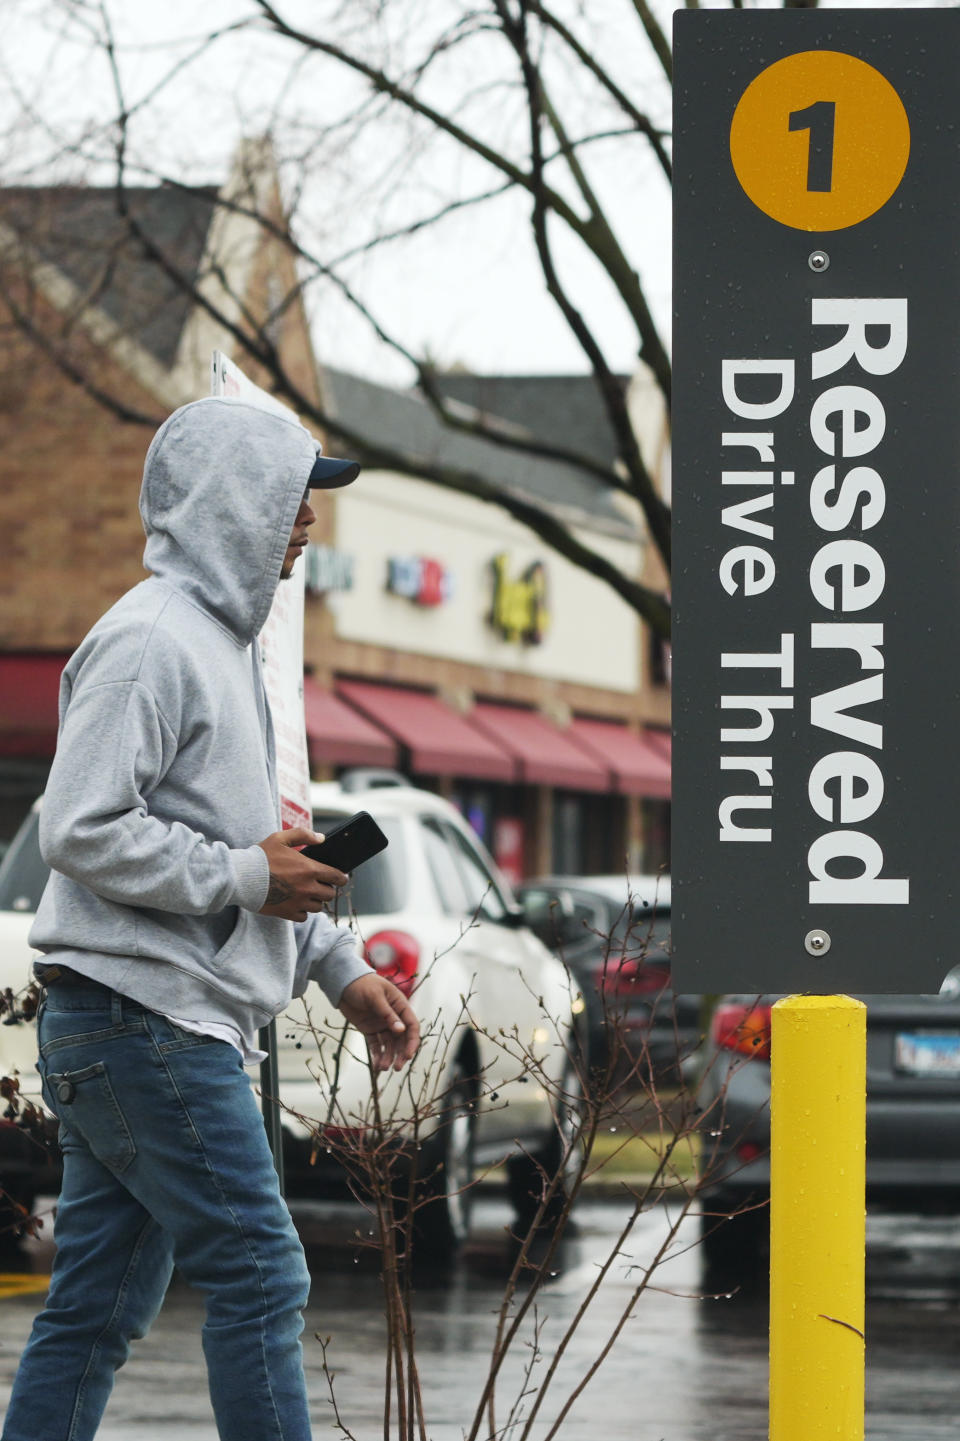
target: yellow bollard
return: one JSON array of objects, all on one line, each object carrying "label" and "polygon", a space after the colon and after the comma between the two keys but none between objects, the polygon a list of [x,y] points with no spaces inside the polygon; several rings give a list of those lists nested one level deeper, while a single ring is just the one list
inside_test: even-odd
[{"label": "yellow bollard", "polygon": [[846,996],[798,996],[777,1002],[772,1015],[770,1383],[770,1441],[864,1441],[864,1333],[866,1006]]}]

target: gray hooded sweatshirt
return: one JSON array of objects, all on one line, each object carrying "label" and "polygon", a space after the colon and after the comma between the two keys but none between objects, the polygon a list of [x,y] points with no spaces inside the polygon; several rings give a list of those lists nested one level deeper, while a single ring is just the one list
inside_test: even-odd
[{"label": "gray hooded sweatshirt", "polygon": [[66,665],[60,689],[60,735],[41,814],[40,845],[51,872],[29,939],[39,951],[165,1015],[233,1025],[253,1050],[257,1030],[316,979],[334,1005],[347,984],[369,971],[351,935],[320,912],[301,924],[257,914],[267,899],[268,860],[258,842],[280,829],[272,726],[261,677],[257,637],[271,607],[287,546],[318,446],[297,422],[233,399],[210,398],[178,409],[158,431],[147,452],[140,503],[150,578],[131,589],[95,625]]}]

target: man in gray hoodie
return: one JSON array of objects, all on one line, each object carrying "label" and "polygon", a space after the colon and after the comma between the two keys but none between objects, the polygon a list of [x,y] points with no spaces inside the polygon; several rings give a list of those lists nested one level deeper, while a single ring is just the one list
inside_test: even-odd
[{"label": "man in gray hoodie", "polygon": [[57,1249],[49,1295],[20,1363],[1,1441],[89,1441],[95,1434],[119,1366],[158,1312],[174,1265],[208,1298],[203,1344],[221,1441],[310,1441],[300,1339],[309,1278],[299,1242],[279,1190],[265,1131],[243,1065],[258,1059],[257,1031],[315,981],[367,1039],[375,1067],[401,1069],[420,1039],[416,1017],[402,993],[365,964],[350,933],[336,927],[323,910],[347,877],[300,854],[312,831],[280,830],[273,732],[256,643],[281,578],[290,574],[313,520],[308,488],[339,486],[355,478],[357,466],[327,458],[295,419],[220,397],[183,406],[160,428],[147,453],[140,504],[149,577],[121,598],[93,628],[63,670],[58,744],[41,817],[41,849],[52,870],[31,934],[45,991],[39,1017],[40,1067],[46,1101],[59,1117],[64,1170],[55,1231]]}]

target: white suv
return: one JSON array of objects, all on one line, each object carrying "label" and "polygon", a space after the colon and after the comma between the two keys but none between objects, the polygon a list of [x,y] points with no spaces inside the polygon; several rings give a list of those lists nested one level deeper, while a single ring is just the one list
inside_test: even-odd
[{"label": "white suv", "polygon": [[[389,772],[355,771],[334,782],[312,785],[314,827],[320,832],[359,810],[369,810],[388,837],[387,849],[358,868],[339,902],[338,922],[354,930],[369,962],[411,994],[423,1028],[422,1046],[408,1070],[378,1078],[376,1103],[364,1043],[314,986],[277,1021],[277,1062],[288,1189],[295,1194],[313,1193],[343,1179],[343,1156],[350,1170],[360,1169],[374,1142],[388,1148],[408,1186],[411,1157],[416,1157],[414,1224],[422,1246],[449,1253],[465,1238],[469,1222],[470,1183],[477,1168],[507,1160],[512,1201],[522,1219],[535,1212],[545,1172],[555,1171],[568,1149],[580,1100],[576,1033],[583,1004],[564,966],[531,934],[508,887],[469,826],[451,804]],[[19,994],[30,982],[33,957],[25,940],[46,874],[37,843],[38,801],[0,867],[0,986]],[[0,1029],[0,1074],[19,1069],[23,1092],[36,1094],[34,1027],[14,1024]],[[0,1144],[0,1184],[5,1176]]]}]

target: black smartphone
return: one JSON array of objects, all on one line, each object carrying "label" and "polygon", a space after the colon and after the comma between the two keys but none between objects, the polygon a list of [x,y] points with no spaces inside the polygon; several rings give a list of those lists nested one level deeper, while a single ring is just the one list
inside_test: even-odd
[{"label": "black smartphone", "polygon": [[334,867],[348,874],[359,865],[384,849],[389,844],[386,836],[368,812],[362,811],[325,831],[323,842],[304,847],[302,853],[311,859]]}]

